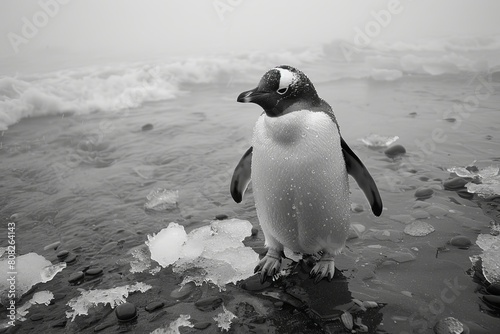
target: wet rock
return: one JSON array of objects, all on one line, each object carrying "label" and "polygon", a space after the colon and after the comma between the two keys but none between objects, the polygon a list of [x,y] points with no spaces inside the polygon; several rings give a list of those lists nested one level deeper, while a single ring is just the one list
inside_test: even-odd
[{"label": "wet rock", "polygon": [[483,297],[483,301],[490,306],[496,309],[500,309],[500,296],[494,295],[484,295]]},{"label": "wet rock", "polygon": [[18,222],[20,218],[20,214],[19,213],[15,213],[10,216],[10,220],[14,222]]},{"label": "wet rock", "polygon": [[61,243],[62,242],[58,241],[45,246],[44,249],[44,250],[48,250],[51,249],[56,250],[59,246]]},{"label": "wet rock", "polygon": [[426,219],[430,217],[430,215],[427,211],[423,210],[415,210],[410,214],[413,218],[418,219]]},{"label": "wet rock", "polygon": [[115,309],[115,313],[118,320],[123,321],[129,321],[135,319],[137,316],[137,310],[134,304],[127,302],[117,306]]},{"label": "wet rock", "polygon": [[64,260],[66,263],[71,264],[69,263],[73,263],[75,262],[77,258],[76,254],[70,253]]},{"label": "wet rock", "polygon": [[163,307],[165,303],[162,301],[154,301],[150,303],[145,307],[146,311],[151,312],[152,312],[156,310]]},{"label": "wet rock", "polygon": [[176,289],[171,292],[170,296],[175,299],[183,299],[190,295],[193,290],[195,289],[195,285],[194,282],[188,282],[183,286]]},{"label": "wet rock", "polygon": [[271,283],[266,280],[263,284],[260,283],[260,279],[259,275],[253,275],[247,279],[242,282],[240,286],[243,289],[249,291],[260,291],[265,289],[272,285],[271,284]]},{"label": "wet rock", "polygon": [[258,233],[258,228],[252,227],[251,232],[251,236],[256,236]]},{"label": "wet rock", "polygon": [[488,286],[486,290],[491,294],[493,295],[500,296],[500,284],[492,284]]},{"label": "wet rock", "polygon": [[67,321],[66,319],[61,319],[63,320],[60,320],[56,322],[51,326],[54,328],[62,328],[66,327]]},{"label": "wet rock", "polygon": [[362,204],[354,203],[352,203],[350,208],[351,212],[358,213],[363,212],[364,210],[364,208]]},{"label": "wet rock", "polygon": [[456,319],[452,317],[448,317],[438,321],[434,327],[434,333],[439,334],[460,334],[464,332],[464,326],[461,322]]},{"label": "wet rock", "polygon": [[471,193],[466,190],[468,189],[463,189],[456,191],[459,197],[460,196],[462,198],[471,200],[474,196],[474,193]]},{"label": "wet rock", "polygon": [[95,268],[91,268],[86,271],[85,272],[86,275],[95,276],[102,274],[103,270],[104,269],[97,267],[93,267]]},{"label": "wet rock", "polygon": [[406,149],[401,145],[397,144],[398,145],[394,145],[388,148],[384,151],[384,154],[390,158],[395,158],[399,156],[403,155],[406,153]]},{"label": "wet rock", "polygon": [[31,321],[39,321],[43,319],[43,316],[40,314],[31,314],[33,315],[29,315],[31,316],[29,317]]},{"label": "wet rock", "polygon": [[218,220],[223,220],[228,219],[228,215],[224,214],[219,214],[214,217]]},{"label": "wet rock", "polygon": [[459,248],[462,248],[467,249],[471,246],[472,242],[471,241],[468,237],[464,236],[455,236],[450,240],[450,244]]},{"label": "wet rock", "polygon": [[419,199],[427,199],[433,196],[434,190],[430,188],[425,187],[421,187],[416,190],[414,196]]},{"label": "wet rock", "polygon": [[455,178],[444,181],[443,185],[445,190],[457,190],[465,187],[465,183],[466,184],[469,182],[463,178],[459,177],[457,177]]},{"label": "wet rock", "polygon": [[84,273],[82,271],[78,271],[74,273],[68,278],[68,281],[71,283],[76,283],[83,280],[84,276]]},{"label": "wet rock", "polygon": [[424,236],[429,234],[435,231],[434,227],[431,225],[425,222],[421,221],[415,221],[405,227],[404,232],[405,233],[412,236]]},{"label": "wet rock", "polygon": [[278,301],[273,304],[276,308],[277,308],[281,309],[284,305],[284,302],[280,301]]},{"label": "wet rock", "polygon": [[209,322],[198,322],[193,325],[193,328],[200,330],[202,330],[207,328],[212,324]]},{"label": "wet rock", "polygon": [[149,123],[148,123],[144,125],[143,125],[141,129],[143,131],[148,131],[153,129],[153,125]]},{"label": "wet rock", "polygon": [[210,297],[209,297],[202,299],[201,299],[194,303],[194,304],[199,310],[204,311],[209,311],[217,309],[223,302],[222,298],[214,296]]},{"label": "wet rock", "polygon": [[67,250],[62,250],[56,254],[57,258],[61,260],[66,258],[69,254],[69,251]]}]

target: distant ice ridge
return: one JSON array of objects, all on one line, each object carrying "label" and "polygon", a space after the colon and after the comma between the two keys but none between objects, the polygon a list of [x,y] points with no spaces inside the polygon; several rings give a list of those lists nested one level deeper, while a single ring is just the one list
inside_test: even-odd
[{"label": "distant ice ridge", "polygon": [[212,221],[209,226],[205,226],[195,229],[188,234],[184,231],[184,227],[176,223],[171,223],[157,234],[149,237],[147,243],[151,253],[151,258],[163,267],[173,265],[173,272],[184,273],[184,283],[192,281],[199,285],[205,282],[211,282],[218,285],[220,289],[224,289],[226,284],[233,283],[251,276],[258,261],[258,254],[249,247],[245,247],[242,242],[244,238],[251,235],[252,224],[246,220],[232,219],[220,221]]}]

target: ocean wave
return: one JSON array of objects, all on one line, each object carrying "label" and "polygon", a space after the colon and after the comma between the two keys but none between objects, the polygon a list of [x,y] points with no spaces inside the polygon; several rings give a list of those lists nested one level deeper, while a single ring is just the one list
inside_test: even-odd
[{"label": "ocean wave", "polygon": [[345,49],[349,44],[345,41],[337,40],[320,47],[276,52],[233,53],[220,56],[193,57],[184,59],[173,59],[161,62],[144,62],[98,65],[53,71],[49,73],[0,77],[0,130],[4,130],[21,119],[28,117],[67,113],[83,114],[95,111],[115,112],[140,106],[148,102],[172,99],[189,92],[193,85],[206,84],[227,85],[244,83],[254,86],[266,70],[280,64],[288,64],[302,69],[318,82],[347,79],[371,79],[381,81],[394,81],[410,74],[428,75],[432,76],[464,72],[486,71],[494,65],[498,65],[500,45],[498,38],[484,37],[427,41],[421,44],[375,41],[366,47],[350,49],[350,58],[346,58]]}]

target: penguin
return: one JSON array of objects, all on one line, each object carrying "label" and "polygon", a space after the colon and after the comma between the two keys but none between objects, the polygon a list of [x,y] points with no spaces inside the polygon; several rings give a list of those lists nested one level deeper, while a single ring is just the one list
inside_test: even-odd
[{"label": "penguin", "polygon": [[349,217],[350,207],[348,174],[354,178],[369,201],[373,214],[380,216],[383,206],[377,186],[367,169],[343,139],[332,107],[319,97],[313,84],[302,71],[287,65],[280,65],[266,72],[256,88],[243,92],[237,98],[237,102],[258,104],[264,110],[254,126],[252,145],[245,153],[234,170],[229,190],[235,202],[240,203],[251,180],[257,214],[265,239],[267,253],[255,268],[262,282],[269,276],[274,276],[279,271],[285,248],[297,253],[321,256],[310,272],[316,283],[326,277],[331,281],[335,271],[335,256],[339,254],[345,245],[350,225]]}]

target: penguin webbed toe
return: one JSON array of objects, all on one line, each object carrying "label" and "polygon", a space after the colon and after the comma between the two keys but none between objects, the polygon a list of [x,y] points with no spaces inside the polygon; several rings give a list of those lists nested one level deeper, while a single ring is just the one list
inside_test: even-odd
[{"label": "penguin webbed toe", "polygon": [[333,255],[324,254],[318,262],[314,266],[310,273],[310,277],[313,278],[314,276],[314,281],[317,285],[323,278],[327,277],[328,281],[330,281],[333,279],[335,272],[335,264]]}]

